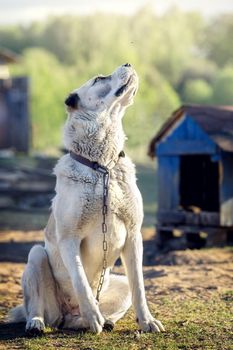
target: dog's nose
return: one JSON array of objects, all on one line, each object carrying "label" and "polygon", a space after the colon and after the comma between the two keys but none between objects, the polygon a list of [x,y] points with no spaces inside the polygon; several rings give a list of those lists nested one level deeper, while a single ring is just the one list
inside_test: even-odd
[{"label": "dog's nose", "polygon": [[127,63],[123,65],[126,67],[131,67],[131,64]]},{"label": "dog's nose", "polygon": [[71,94],[66,98],[65,103],[68,107],[73,107],[71,108],[77,109],[78,107],[78,105],[79,97],[77,93],[73,93]]}]

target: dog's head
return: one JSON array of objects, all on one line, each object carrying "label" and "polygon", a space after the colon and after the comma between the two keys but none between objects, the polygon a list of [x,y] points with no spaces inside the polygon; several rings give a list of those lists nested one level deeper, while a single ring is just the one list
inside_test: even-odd
[{"label": "dog's head", "polygon": [[125,109],[133,103],[133,98],[136,93],[138,86],[138,78],[136,73],[129,63],[118,67],[110,76],[98,76],[93,78],[70,94],[65,101],[67,107],[68,117],[64,130],[64,143],[66,148],[100,163],[101,164],[108,164],[110,159],[117,158],[119,153],[123,148],[125,137],[122,127],[121,122]]},{"label": "dog's head", "polygon": [[119,67],[110,75],[106,76],[100,75],[90,80],[79,88],[73,91],[67,98],[65,102],[69,116],[89,121],[102,115],[110,115],[114,109],[118,108],[118,112],[123,109],[132,104],[134,95],[135,95],[138,87],[138,78],[134,69],[128,63]]}]

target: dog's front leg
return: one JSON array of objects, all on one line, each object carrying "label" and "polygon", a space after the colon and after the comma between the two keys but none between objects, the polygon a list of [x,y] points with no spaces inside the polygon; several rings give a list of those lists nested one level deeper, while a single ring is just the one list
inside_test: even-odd
[{"label": "dog's front leg", "polygon": [[82,263],[81,259],[80,248],[81,240],[73,237],[69,238],[61,239],[59,243],[60,252],[65,266],[71,278],[72,284],[77,296],[79,304],[81,315],[84,320],[87,324],[86,326],[90,328],[90,330],[96,333],[101,333],[104,323],[104,319],[99,310],[97,302],[93,295],[92,290],[88,282]]},{"label": "dog's front leg", "polygon": [[160,321],[154,319],[149,310],[146,302],[144,284],[143,278],[142,263],[142,256],[143,252],[142,243],[141,233],[137,231],[133,236],[129,235],[128,237],[122,253],[122,258],[125,266],[128,279],[132,295],[132,300],[133,306],[135,310],[137,321],[141,330],[149,332],[157,332],[164,331],[164,328]]}]

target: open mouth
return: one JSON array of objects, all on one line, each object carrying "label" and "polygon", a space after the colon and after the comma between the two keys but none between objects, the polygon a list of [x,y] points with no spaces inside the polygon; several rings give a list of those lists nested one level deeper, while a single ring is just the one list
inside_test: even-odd
[{"label": "open mouth", "polygon": [[118,89],[115,93],[115,96],[118,97],[122,95],[126,90],[131,83],[132,79],[132,74],[127,81],[126,84],[125,84]]}]

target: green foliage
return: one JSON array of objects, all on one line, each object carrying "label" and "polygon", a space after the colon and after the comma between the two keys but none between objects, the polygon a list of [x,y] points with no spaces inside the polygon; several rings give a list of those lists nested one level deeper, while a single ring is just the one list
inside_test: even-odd
[{"label": "green foliage", "polygon": [[233,66],[229,66],[219,72],[214,82],[213,91],[213,103],[218,104],[226,105],[230,105],[233,104]]},{"label": "green foliage", "polygon": [[13,72],[16,74],[29,75],[31,82],[31,97],[30,101],[32,121],[33,143],[33,147],[36,149],[50,148],[61,143],[61,132],[60,127],[64,120],[65,115],[63,105],[64,98],[68,93],[70,88],[69,77],[69,69],[68,71],[63,67],[60,64],[52,54],[42,49],[35,48],[25,50],[22,62],[18,67],[15,67]]},{"label": "green foliage", "polygon": [[134,104],[128,111],[124,119],[125,130],[128,138],[128,145],[133,148],[139,145],[148,144],[148,140],[153,136],[155,132],[161,125],[174,109],[178,108],[180,102],[179,97],[168,81],[165,80],[154,68],[147,71],[138,69],[136,65],[136,69],[141,77],[139,91]]},{"label": "green foliage", "polygon": [[126,62],[132,63],[140,76],[140,88],[133,107],[128,110],[124,122],[125,129],[128,136],[128,148],[137,149],[146,144],[173,110],[179,106],[181,100],[188,102],[201,103],[232,104],[232,71],[233,57],[231,39],[233,15],[220,16],[209,23],[196,13],[183,13],[174,8],[162,16],[155,16],[150,6],[146,6],[133,16],[129,17],[125,16],[99,14],[88,16],[71,16],[53,17],[43,22],[35,23],[25,27],[21,26],[0,27],[0,41],[2,45],[22,54],[22,59],[20,64],[12,69],[14,74],[27,74],[31,80],[31,110],[33,130],[33,147],[37,150],[48,150],[56,148],[61,145],[61,127],[64,122],[65,114],[63,103],[65,95],[97,73],[108,74],[117,66]]},{"label": "green foliage", "polygon": [[183,101],[184,99],[183,93],[184,91],[184,86],[187,81],[191,81],[193,80],[200,79],[205,81],[212,86],[213,81],[215,78],[218,72],[218,68],[215,62],[209,60],[202,57],[196,57],[191,59],[188,63],[186,68],[182,73],[179,81],[179,85],[177,86],[177,90]]},{"label": "green foliage", "polygon": [[184,86],[183,96],[184,100],[185,103],[206,104],[210,102],[212,97],[212,92],[213,94],[212,87],[205,80],[199,79],[195,79],[197,80],[187,80]]},{"label": "green foliage", "polygon": [[202,41],[202,48],[206,55],[209,59],[215,62],[220,66],[223,67],[228,64],[233,64],[233,48],[232,44],[233,38],[233,18],[232,14],[225,14],[214,19],[211,23],[207,25],[206,30],[204,33]]},{"label": "green foliage", "polygon": [[160,34],[160,39],[156,48],[155,57],[155,62],[159,70],[175,88],[179,82],[181,74],[186,68],[190,61],[196,56],[195,52],[198,39],[203,27],[203,18],[198,14],[194,13],[184,14],[176,9],[171,9],[165,16],[161,18],[159,27],[157,29]]}]

